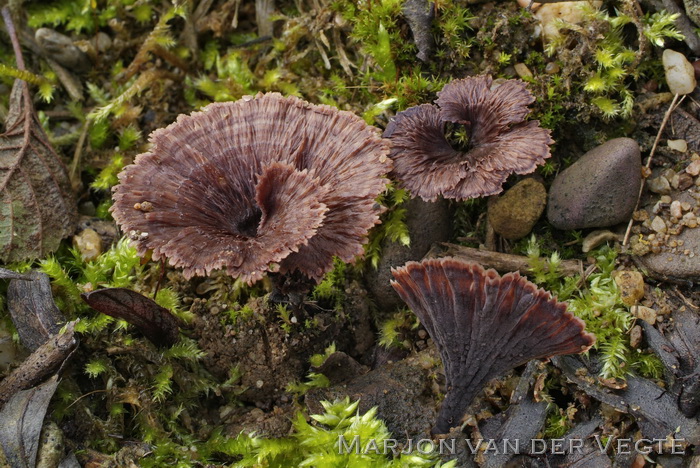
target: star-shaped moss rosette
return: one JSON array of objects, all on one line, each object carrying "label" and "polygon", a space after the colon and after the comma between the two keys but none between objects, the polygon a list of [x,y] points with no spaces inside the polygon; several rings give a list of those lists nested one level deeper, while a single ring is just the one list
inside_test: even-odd
[{"label": "star-shaped moss rosette", "polygon": [[449,82],[438,94],[437,105],[425,104],[410,108],[397,114],[384,131],[384,137],[391,139],[392,147],[390,156],[394,162],[393,175],[415,196],[419,196],[427,201],[434,201],[439,196],[460,200],[496,194],[502,191],[502,185],[511,173],[524,174],[532,172],[550,156],[550,130],[539,127],[539,121],[524,121],[535,98],[521,80],[507,80],[496,85],[490,76],[476,76]]},{"label": "star-shaped moss rosette", "polygon": [[450,258],[412,262],[392,271],[394,278],[391,285],[417,316],[435,343],[441,356],[446,376],[447,392],[432,433],[446,433],[459,422],[472,401],[488,381],[533,359],[585,352],[595,343],[595,337],[584,331],[585,323],[566,310],[566,304],[559,302],[546,292],[516,273],[509,273],[501,277],[495,270],[485,270],[479,264]]},{"label": "star-shaped moss rosette", "polygon": [[183,268],[183,276],[208,275],[212,270],[224,268],[228,274],[250,283],[260,279],[268,272],[300,273],[316,281],[333,267],[333,256],[350,263],[363,252],[363,243],[369,229],[379,222],[380,209],[374,200],[386,187],[385,175],[391,168],[388,145],[375,129],[353,114],[327,106],[314,105],[297,98],[270,93],[233,102],[212,104],[191,115],[181,115],[174,124],[151,133],[151,150],[141,155],[119,175],[120,184],[114,190],[113,216],[143,255],[152,248],[154,259],[167,258],[172,266]]}]

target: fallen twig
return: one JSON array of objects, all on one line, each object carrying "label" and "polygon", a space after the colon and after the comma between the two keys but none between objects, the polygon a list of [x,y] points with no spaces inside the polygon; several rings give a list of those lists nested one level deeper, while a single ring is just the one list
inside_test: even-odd
[{"label": "fallen twig", "polygon": [[[447,249],[441,256],[453,256],[459,258],[478,262],[486,268],[492,268],[501,272],[519,271],[522,275],[527,275],[531,273],[528,258],[524,256],[509,254],[486,250],[481,250],[449,243],[441,243]],[[562,260],[558,270],[565,276],[580,275],[584,275],[583,263],[579,260]],[[545,262],[549,261],[546,259],[541,259]]]}]

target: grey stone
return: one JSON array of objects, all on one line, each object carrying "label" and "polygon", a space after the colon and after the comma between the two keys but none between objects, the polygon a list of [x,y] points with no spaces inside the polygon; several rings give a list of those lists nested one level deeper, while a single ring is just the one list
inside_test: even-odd
[{"label": "grey stone", "polygon": [[629,220],[634,209],[641,182],[641,158],[639,146],[636,141],[629,138],[618,138],[609,141],[584,154],[581,158],[557,176],[550,189],[547,216],[552,225],[563,230],[611,226]]},{"label": "grey stone", "polygon": [[544,185],[535,179],[528,178],[519,182],[489,206],[488,213],[489,222],[496,232],[505,238],[514,240],[519,239],[529,234],[544,210],[547,200],[547,194]]},{"label": "grey stone", "polygon": [[90,61],[87,55],[74,45],[71,38],[48,28],[40,28],[35,33],[35,39],[45,56],[74,72],[85,72],[89,70],[91,65]]},{"label": "grey stone", "polygon": [[685,7],[687,16],[694,22],[696,26],[700,27],[700,0],[684,0]]},{"label": "grey stone", "polygon": [[[686,227],[678,234],[671,234],[668,240],[663,243],[660,253],[652,253],[639,257],[640,264],[649,270],[650,275],[659,279],[675,281],[700,280],[700,227]],[[673,193],[674,200],[688,203],[697,210],[698,202],[688,191]],[[663,211],[661,215],[670,217],[670,212]],[[676,248],[670,247],[671,241],[675,241]],[[646,210],[651,211],[651,207],[647,205]],[[690,226],[698,226],[695,222]]]},{"label": "grey stone", "polygon": [[435,202],[427,202],[417,197],[406,202],[406,223],[410,234],[411,244],[407,247],[395,242],[387,241],[383,243],[380,262],[376,270],[370,268],[366,276],[368,289],[373,296],[376,304],[380,307],[379,318],[387,318],[396,309],[404,305],[389,283],[393,279],[391,268],[402,266],[408,261],[418,261],[422,259],[434,243],[448,241],[451,235],[450,209],[446,200],[439,200]]}]

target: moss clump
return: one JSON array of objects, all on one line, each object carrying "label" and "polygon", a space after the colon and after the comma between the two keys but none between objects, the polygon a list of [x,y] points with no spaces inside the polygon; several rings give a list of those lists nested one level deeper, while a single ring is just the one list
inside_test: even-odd
[{"label": "moss clump", "polygon": [[[323,401],[324,414],[314,414],[309,417],[299,412],[293,422],[293,433],[291,437],[280,439],[269,439],[243,434],[234,439],[219,438],[215,447],[231,456],[241,457],[239,461],[233,465],[237,467],[254,466],[284,467],[295,466],[338,467],[433,467],[452,468],[456,466],[456,460],[444,464],[434,456],[415,453],[405,454],[396,449],[395,453],[383,454],[384,442],[392,437],[386,426],[377,416],[377,407],[373,408],[361,415],[358,410],[359,401],[350,402],[349,398],[332,403]],[[357,437],[360,445],[358,452],[354,448],[347,450]],[[371,447],[367,450],[365,444],[369,441],[376,441],[376,448]]]},{"label": "moss clump", "polygon": [[596,259],[596,271],[583,280],[577,275],[563,278],[557,270],[561,260],[556,252],[551,255],[548,262],[543,262],[540,257],[540,248],[534,235],[528,246],[528,255],[534,282],[550,291],[560,300],[568,302],[568,310],[585,321],[587,331],[594,334],[597,340],[593,348],[598,351],[601,365],[600,377],[605,379],[612,378],[624,379],[626,375],[636,371],[645,376],[655,378],[661,378],[662,365],[655,355],[636,349],[631,349],[629,345],[629,332],[634,320],[628,306],[623,304],[616,284],[612,276],[616,264],[617,252],[613,249],[605,246],[590,254]]}]

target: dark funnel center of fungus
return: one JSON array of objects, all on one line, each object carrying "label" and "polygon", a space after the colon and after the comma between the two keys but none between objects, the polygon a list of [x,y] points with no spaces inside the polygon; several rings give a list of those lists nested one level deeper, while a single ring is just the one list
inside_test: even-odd
[{"label": "dark funnel center of fungus", "polygon": [[236,227],[239,233],[247,237],[254,237],[257,235],[257,231],[260,221],[262,217],[262,211],[257,207],[253,207],[252,209],[248,209],[244,214],[241,219],[237,222]]},{"label": "dark funnel center of fungus", "polygon": [[445,122],[444,133],[446,139],[452,148],[456,151],[464,153],[468,152],[473,148],[471,136],[471,129],[469,125],[465,124],[450,122]]}]

